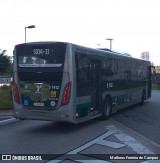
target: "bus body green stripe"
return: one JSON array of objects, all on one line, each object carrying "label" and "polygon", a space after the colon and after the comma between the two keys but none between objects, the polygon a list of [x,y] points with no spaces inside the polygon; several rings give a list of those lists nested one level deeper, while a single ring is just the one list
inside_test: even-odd
[{"label": "bus body green stripe", "polygon": [[82,103],[84,104],[80,104],[76,106],[76,113],[78,113],[78,117],[76,118],[81,118],[88,115],[90,107],[90,103]]},{"label": "bus body green stripe", "polygon": [[127,99],[130,100],[130,95],[128,94],[125,94],[121,95],[112,97],[112,101],[114,102],[113,107],[116,106],[122,105],[126,103],[127,103]]}]

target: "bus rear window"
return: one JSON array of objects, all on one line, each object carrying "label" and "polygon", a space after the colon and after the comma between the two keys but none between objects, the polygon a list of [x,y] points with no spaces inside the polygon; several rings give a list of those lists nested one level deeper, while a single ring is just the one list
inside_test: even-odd
[{"label": "bus rear window", "polygon": [[47,67],[51,67],[62,68],[64,63],[65,54],[66,48],[66,44],[62,43],[38,43],[40,44],[34,43],[27,43],[29,44],[24,44],[18,45],[16,50],[18,62],[18,67],[21,68],[27,68],[32,67],[30,68],[37,67],[43,67],[43,68]]}]

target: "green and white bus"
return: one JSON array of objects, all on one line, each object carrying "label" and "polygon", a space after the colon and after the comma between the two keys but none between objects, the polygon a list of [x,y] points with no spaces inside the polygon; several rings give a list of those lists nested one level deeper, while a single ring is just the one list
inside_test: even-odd
[{"label": "green and white bus", "polygon": [[142,60],[134,58],[127,54],[113,51],[109,49],[95,49],[84,47],[70,43],[60,42],[34,42],[30,43],[27,43],[16,45],[14,49],[14,72],[13,95],[13,104],[16,118],[25,119],[59,121],[78,123],[86,121],[100,116],[103,119],[108,119],[112,113],[116,112],[121,109],[138,103],[143,104],[145,100],[151,98],[151,65],[149,61]]}]

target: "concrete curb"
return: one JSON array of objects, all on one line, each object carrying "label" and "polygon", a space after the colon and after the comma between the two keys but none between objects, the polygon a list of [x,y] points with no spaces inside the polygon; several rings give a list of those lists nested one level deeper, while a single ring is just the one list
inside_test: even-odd
[{"label": "concrete curb", "polygon": [[18,122],[20,120],[15,118],[11,118],[6,120],[0,121],[0,126],[6,125],[11,123]]}]

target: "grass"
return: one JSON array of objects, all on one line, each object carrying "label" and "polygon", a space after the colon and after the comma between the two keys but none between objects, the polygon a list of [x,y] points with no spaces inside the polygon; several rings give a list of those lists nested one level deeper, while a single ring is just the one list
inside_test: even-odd
[{"label": "grass", "polygon": [[0,86],[0,109],[11,109],[12,107],[12,99],[11,90],[11,86],[3,85],[5,86]]},{"label": "grass", "polygon": [[153,83],[152,85],[152,89],[155,90],[160,90],[160,84],[156,83]]}]

